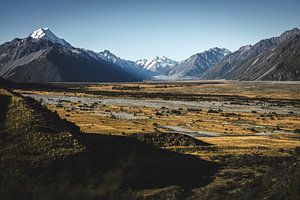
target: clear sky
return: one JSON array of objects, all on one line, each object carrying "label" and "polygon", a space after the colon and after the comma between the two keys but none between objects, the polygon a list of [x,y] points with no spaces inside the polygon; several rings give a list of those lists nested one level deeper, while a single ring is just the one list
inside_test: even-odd
[{"label": "clear sky", "polygon": [[118,0],[31,0],[0,0],[0,44],[9,41],[16,37],[22,38],[27,36],[34,30],[40,27],[49,27],[56,35],[65,39],[74,46],[99,51],[107,49],[123,58],[134,60],[142,58],[151,58],[157,55],[169,57],[176,60],[181,60],[187,58],[193,54],[216,46],[228,48],[233,51],[246,44],[253,44],[262,39],[278,35],[285,31],[294,27],[300,27],[300,0]]}]

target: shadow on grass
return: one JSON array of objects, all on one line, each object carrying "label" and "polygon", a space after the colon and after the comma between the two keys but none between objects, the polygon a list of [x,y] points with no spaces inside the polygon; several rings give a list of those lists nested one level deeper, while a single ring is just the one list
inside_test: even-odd
[{"label": "shadow on grass", "polygon": [[[112,199],[116,193],[120,191],[137,190],[168,187],[169,186],[179,186],[187,192],[196,187],[204,186],[209,183],[219,167],[216,163],[205,161],[195,156],[182,154],[155,147],[149,144],[143,143],[134,138],[129,137],[94,134],[85,134],[80,132],[77,126],[65,120],[60,119],[58,115],[41,106],[37,101],[28,98],[24,98],[26,104],[39,113],[35,115],[37,119],[32,119],[34,124],[30,127],[26,127],[26,134],[18,134],[21,130],[9,130],[6,134],[16,135],[15,141],[8,141],[3,145],[6,145],[12,153],[10,154],[3,152],[0,154],[8,158],[6,163],[0,163],[1,170],[0,174],[2,178],[0,190],[0,199],[100,199]],[[36,154],[29,154],[24,151],[18,154],[14,153],[19,151],[18,147],[15,143],[29,137],[33,138],[30,140],[23,140],[28,142],[25,147],[30,149],[41,148],[38,146],[33,146],[30,141],[36,140],[42,135],[47,135],[52,138],[49,142],[53,141],[55,145],[56,138],[61,138],[61,143],[56,145],[63,146],[65,140],[59,136],[64,132],[68,132],[84,147],[84,151],[79,151],[73,154],[57,154],[54,160],[48,160],[42,156],[45,152],[36,152]],[[1,108],[1,116],[5,116],[9,102],[9,98],[0,98]],[[56,148],[54,144],[40,143],[44,145],[50,145],[45,155],[53,153]],[[68,144],[65,149],[71,148]],[[14,157],[14,155],[21,157]]]},{"label": "shadow on grass", "polygon": [[121,187],[136,189],[144,189],[164,187],[173,185],[177,185],[185,189],[189,190],[197,186],[201,186],[205,185],[209,182],[211,177],[215,174],[219,167],[214,163],[206,161],[191,155],[181,154],[158,148],[148,144],[142,143],[133,138],[118,136],[112,136],[92,134],[87,134],[87,139],[90,141],[87,147],[91,149],[96,156],[108,152],[102,157],[107,157],[107,162],[119,167],[123,170],[122,174]]},{"label": "shadow on grass", "polygon": [[8,107],[10,103],[11,98],[9,96],[5,95],[0,95],[0,132],[4,127],[3,128],[5,120],[6,119],[6,115],[8,108]]},{"label": "shadow on grass", "polygon": [[188,193],[191,189],[207,185],[220,167],[214,163],[202,160],[192,155],[187,155],[160,149],[150,145],[142,143],[133,138],[129,138],[121,136],[112,136],[92,134],[86,134],[85,138],[81,138],[86,145],[87,151],[86,153],[70,156],[53,162],[50,167],[40,169],[36,168],[31,174],[26,174],[33,180],[14,180],[9,177],[5,178],[10,181],[1,184],[5,187],[0,188],[0,195],[6,199],[112,199],[135,199],[134,195],[127,198],[122,191],[137,191],[145,189],[154,189],[172,186],[178,186]]}]

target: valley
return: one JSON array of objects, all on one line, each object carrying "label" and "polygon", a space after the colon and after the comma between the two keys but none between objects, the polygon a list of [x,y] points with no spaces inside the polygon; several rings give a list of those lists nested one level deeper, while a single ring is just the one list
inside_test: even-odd
[{"label": "valley", "polygon": [[[152,178],[146,176],[142,183],[142,188],[134,186],[134,182],[128,183],[124,174],[114,174],[120,181],[112,192],[130,195],[130,199],[163,199],[170,196],[170,199],[217,199],[221,196],[225,199],[232,199],[251,198],[258,199],[268,193],[267,199],[278,199],[285,192],[291,197],[296,197],[299,174],[300,122],[300,82],[247,82],[225,81],[198,81],[152,82],[138,83],[55,83],[47,85],[41,85],[32,90],[30,86],[14,87],[13,91],[26,97],[34,99],[44,107],[55,113],[62,119],[75,124],[83,135],[94,137],[111,137],[109,141],[131,139],[135,139],[143,145],[149,145],[163,150],[193,157],[215,165],[215,172],[201,171],[208,175],[207,180],[191,178],[183,165],[192,166],[186,163],[180,163],[181,172],[176,172],[176,177],[183,177],[182,181],[178,179],[170,182],[162,178],[155,178],[158,171],[163,169],[164,164],[156,163],[155,168],[150,160],[154,158],[155,154],[146,154],[150,158],[145,158],[136,162],[148,169],[140,173],[152,174]],[[126,155],[121,154],[122,159],[131,159]],[[197,175],[195,166],[190,172]],[[135,179],[136,175],[130,175],[131,179]]]},{"label": "valley", "polygon": [[0,200],[300,200],[300,1],[293,0],[279,1],[134,1],[56,1],[4,1],[0,5],[1,30],[0,41]]},{"label": "valley", "polygon": [[71,84],[55,84],[63,91],[48,90],[16,91],[26,96],[36,99],[52,111],[56,111],[62,118],[66,118],[81,127],[83,131],[116,134],[122,133],[126,134],[144,132],[153,132],[166,126],[176,127],[195,132],[210,132],[220,134],[258,134],[289,133],[297,129],[300,111],[298,82],[277,83],[267,82],[246,82],[238,83],[231,81],[207,82],[190,81],[192,82],[162,83],[98,84],[87,84],[81,85]]}]

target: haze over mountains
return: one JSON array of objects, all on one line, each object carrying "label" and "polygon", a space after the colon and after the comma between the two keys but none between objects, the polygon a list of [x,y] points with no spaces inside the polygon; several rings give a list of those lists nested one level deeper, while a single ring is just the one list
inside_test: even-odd
[{"label": "haze over mountains", "polygon": [[158,56],[151,60],[143,59],[134,62],[120,58],[107,50],[98,53],[93,51],[74,47],[65,40],[58,37],[47,28],[41,28],[31,33],[27,38],[21,39],[17,38],[9,42],[0,45],[0,77],[15,82],[108,82],[139,81],[153,79],[165,79],[169,80],[182,79],[206,79],[255,80],[285,81],[290,80],[300,80],[300,30],[296,28],[285,32],[278,37],[263,40],[252,46],[250,45],[244,46],[232,53],[228,50],[224,48],[212,48],[204,52],[193,55],[185,60],[178,62],[163,56]]}]

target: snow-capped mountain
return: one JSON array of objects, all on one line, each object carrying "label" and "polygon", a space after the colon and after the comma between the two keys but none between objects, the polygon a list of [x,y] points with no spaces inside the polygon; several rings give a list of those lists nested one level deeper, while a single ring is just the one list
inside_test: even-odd
[{"label": "snow-capped mountain", "polygon": [[219,48],[215,47],[201,53],[198,53],[194,55],[187,59],[180,62],[169,71],[168,76],[171,77],[175,78],[192,77],[199,77],[208,69],[214,65],[219,61],[225,56],[231,53],[230,51],[224,48]]},{"label": "snow-capped mountain", "polygon": [[178,62],[163,56],[148,60],[142,59],[135,62],[120,58],[107,50],[98,53],[90,50],[74,47],[64,39],[58,37],[47,28],[40,28],[33,32],[26,38],[16,38],[11,41],[0,45],[0,77],[11,81],[20,82],[101,82],[140,81],[153,78],[158,79],[212,79],[257,80],[299,80],[299,58],[300,34],[300,30],[297,28],[287,31],[278,37],[262,40],[254,45],[247,45],[232,53],[228,50],[223,48],[213,48],[201,53],[198,53],[185,60]]},{"label": "snow-capped mountain", "polygon": [[98,53],[98,57],[99,56],[103,59],[114,63],[118,62],[120,59],[121,61],[121,59],[112,53],[108,50],[104,50],[104,51]]},{"label": "snow-capped mountain", "polygon": [[147,79],[151,77],[151,73],[143,68],[142,68],[136,63],[132,61],[123,59],[118,57],[112,53],[108,50],[103,50],[105,51],[100,52],[97,54],[100,58],[109,62],[111,62],[120,66],[126,71],[127,71],[134,74],[139,77],[144,78],[142,79]]},{"label": "snow-capped mountain", "polygon": [[140,81],[144,79],[140,75],[131,70],[125,69],[125,67],[101,58],[98,53],[88,50],[73,47],[63,39],[59,38],[47,28],[41,28],[35,31],[34,31],[27,37],[22,39],[18,38],[0,45],[0,77],[11,81],[18,82],[89,82]]},{"label": "snow-capped mountain", "polygon": [[138,65],[144,67],[146,64],[148,60],[146,59],[139,59],[141,60],[137,60],[136,63]]},{"label": "snow-capped mountain", "polygon": [[50,41],[54,43],[57,43],[62,45],[66,47],[72,47],[69,43],[65,41],[65,40],[58,37],[53,33],[51,31],[49,28],[40,28],[34,31],[30,34],[30,37],[34,39],[42,39]]},{"label": "snow-capped mountain", "polygon": [[144,59],[143,59],[136,61],[137,64],[141,66],[146,70],[153,72],[154,72],[155,75],[166,75],[177,63],[177,62],[164,56],[156,56],[155,58],[150,60]]}]

